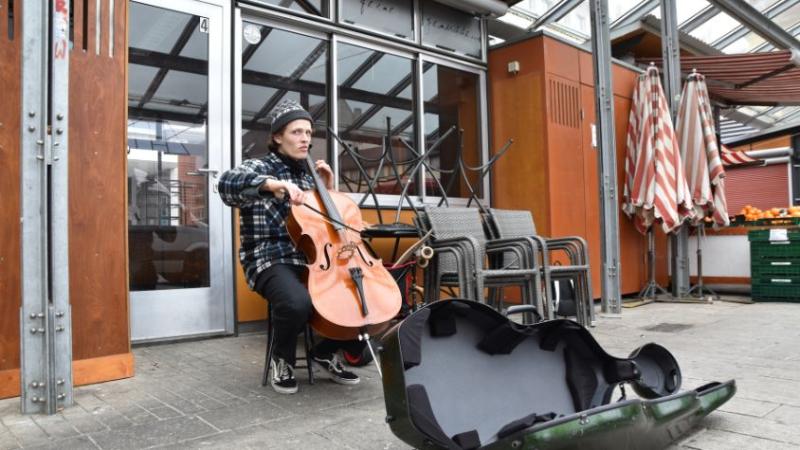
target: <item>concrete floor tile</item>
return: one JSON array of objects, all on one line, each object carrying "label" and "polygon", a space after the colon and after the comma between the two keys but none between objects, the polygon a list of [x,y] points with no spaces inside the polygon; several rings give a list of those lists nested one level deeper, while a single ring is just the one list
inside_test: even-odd
[{"label": "concrete floor tile", "polygon": [[800,426],[783,424],[767,419],[761,418],[757,419],[747,416],[724,412],[717,412],[709,417],[703,424],[710,429],[726,431],[757,438],[777,441],[782,443],[796,445],[800,448]]},{"label": "concrete floor tile", "polygon": [[20,448],[20,444],[15,437],[10,431],[5,431],[0,434],[0,450],[10,450]]},{"label": "concrete floor tile", "polygon": [[70,422],[60,415],[57,414],[52,416],[38,415],[31,416],[34,420],[45,432],[51,439],[59,439],[77,436],[78,432]]},{"label": "concrete floor tile", "polygon": [[800,428],[800,407],[782,405],[765,416],[766,419],[774,421],[781,424],[790,425]]},{"label": "concrete floor tile", "polygon": [[687,448],[697,450],[729,450],[736,449],[759,450],[797,450],[798,447],[790,444],[725,431],[709,429],[699,433],[691,439],[684,441],[681,445]]},{"label": "concrete floor tile", "polygon": [[739,395],[734,397],[719,408],[719,410],[738,414],[756,417],[763,417],[776,409],[781,405],[778,404],[764,401],[750,400]]},{"label": "concrete floor tile", "polygon": [[149,410],[149,413],[153,415],[162,420],[181,416],[183,415],[180,411],[168,406],[162,407]]},{"label": "concrete floor tile", "polygon": [[49,438],[45,431],[41,429],[30,416],[22,416],[20,415],[11,420],[5,422],[6,427],[23,447],[42,444],[47,442]]},{"label": "concrete floor tile", "polygon": [[25,447],[25,450],[31,449],[32,450],[98,450],[98,448],[90,438],[86,436],[79,436],[67,439],[63,439],[45,444],[31,447]]},{"label": "concrete floor tile", "polygon": [[217,431],[201,420],[191,417],[178,418],[140,425],[136,425],[122,429],[108,431],[89,435],[100,448],[105,450],[120,449],[136,449],[171,444],[205,435],[213,434]]},{"label": "concrete floor tile", "polygon": [[219,430],[230,430],[254,425],[294,415],[286,409],[266,402],[260,402],[258,403],[250,403],[218,409],[198,414],[198,416]]}]

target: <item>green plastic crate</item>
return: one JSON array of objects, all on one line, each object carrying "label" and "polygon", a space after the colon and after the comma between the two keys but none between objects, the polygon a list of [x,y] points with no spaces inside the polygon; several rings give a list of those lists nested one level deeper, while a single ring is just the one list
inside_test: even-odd
[{"label": "green plastic crate", "polygon": [[800,242],[786,241],[767,242],[751,241],[750,250],[751,248],[751,260],[755,263],[764,260],[784,259],[789,260],[795,259],[800,260]]},{"label": "green plastic crate", "polygon": [[751,264],[751,275],[754,279],[763,276],[800,276],[800,260],[774,260],[770,261],[767,260],[758,262],[753,261]]},{"label": "green plastic crate", "polygon": [[[765,242],[770,242],[770,229],[763,229],[761,230],[753,230],[748,232],[748,240],[752,242],[764,241]],[[800,229],[792,228],[787,230],[787,236],[789,241],[800,241]]]},{"label": "green plastic crate", "polygon": [[787,286],[771,284],[753,284],[751,296],[754,301],[777,301],[800,302],[800,285],[793,285]]}]

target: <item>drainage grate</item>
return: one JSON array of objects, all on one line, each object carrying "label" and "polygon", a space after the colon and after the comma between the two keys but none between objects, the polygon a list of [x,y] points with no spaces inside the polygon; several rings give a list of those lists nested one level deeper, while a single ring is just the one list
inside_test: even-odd
[{"label": "drainage grate", "polygon": [[661,323],[656,325],[644,328],[643,329],[647,331],[665,332],[666,333],[681,331],[692,327],[693,325],[686,324],[672,323]]}]

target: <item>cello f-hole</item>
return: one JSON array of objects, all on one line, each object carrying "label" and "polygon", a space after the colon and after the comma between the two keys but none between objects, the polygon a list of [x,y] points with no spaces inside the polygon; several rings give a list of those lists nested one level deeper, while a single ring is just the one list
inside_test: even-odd
[{"label": "cello f-hole", "polygon": [[333,244],[329,243],[326,243],[324,247],[324,254],[326,262],[325,264],[320,264],[320,269],[324,270],[328,270],[331,266],[331,259],[329,253],[329,248],[333,247]]},{"label": "cello f-hole", "polygon": [[359,246],[357,246],[355,247],[359,255],[364,262],[370,267],[374,266],[374,262],[371,261],[366,259]]}]

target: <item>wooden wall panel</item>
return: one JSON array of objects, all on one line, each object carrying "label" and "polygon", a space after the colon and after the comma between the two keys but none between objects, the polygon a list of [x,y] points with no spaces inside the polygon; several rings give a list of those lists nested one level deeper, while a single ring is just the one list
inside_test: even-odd
[{"label": "wooden wall panel", "polygon": [[[548,182],[549,197],[551,212],[549,237],[572,236],[586,236],[584,161],[582,154],[582,148],[580,110],[580,91],[578,82],[548,74],[546,81],[547,120]],[[571,79],[577,79],[578,75],[577,64],[575,64]]]},{"label": "wooden wall panel", "polygon": [[550,233],[551,204],[548,194],[548,155],[545,150],[546,146],[544,74],[540,72],[512,77],[500,77],[491,80],[492,96],[492,115],[491,126],[493,131],[492,150],[498,150],[507,138],[515,139],[512,147],[495,165],[492,180],[493,205],[499,208],[512,209],[526,209],[532,212],[539,232],[546,235]]},{"label": "wooden wall panel", "polygon": [[[20,66],[21,40],[18,33],[21,14],[21,2],[17,2],[15,12],[14,35],[10,36],[5,9],[0,8],[0,80],[3,92],[3,99],[0,103],[0,191],[2,195],[0,202],[0,281],[0,372],[19,367],[19,310],[21,305],[20,254],[20,158],[20,89]],[[0,376],[0,385],[5,381]]]},{"label": "wooden wall panel", "polygon": [[580,81],[580,71],[579,62],[580,50],[573,46],[554,39],[543,38],[545,69],[549,73],[573,81]]},{"label": "wooden wall panel", "polygon": [[730,148],[734,151],[741,151],[760,150],[777,148],[788,147],[792,147],[791,135],[785,135],[750,143]]},{"label": "wooden wall panel", "polygon": [[[498,151],[509,138],[515,139],[511,149],[497,162],[492,175],[492,203],[495,207],[510,209],[526,209],[532,211],[539,233],[547,235],[550,231],[550,203],[547,194],[548,177],[546,144],[547,140],[544,81],[544,40],[532,39],[494,50],[489,53],[488,61],[489,73],[488,79],[490,107],[490,151]],[[519,61],[521,71],[517,74],[508,74],[507,67],[510,61]]]},{"label": "wooden wall panel", "polygon": [[[488,67],[489,75],[488,80],[491,90],[491,84],[495,81],[521,76],[537,72],[543,72],[544,68],[543,64],[545,52],[543,39],[533,39],[524,41],[511,45],[494,49],[488,54]],[[520,72],[516,75],[508,73],[507,68],[509,62],[516,61],[520,63]]]},{"label": "wooden wall panel", "polygon": [[601,237],[601,218],[599,196],[598,150],[592,146],[592,140],[591,125],[596,122],[594,89],[590,86],[581,84],[581,100],[584,117],[581,128],[583,162],[584,166],[585,194],[585,221],[586,232],[584,236],[588,243],[592,282],[593,297],[599,298],[601,294],[601,286],[600,282],[602,266]]},{"label": "wooden wall panel", "polygon": [[[87,45],[85,51],[76,33],[76,43],[70,55],[70,139],[69,144],[70,212],[70,292],[72,308],[73,342],[73,358],[77,360],[130,352],[128,313],[126,174],[126,68],[127,64],[126,37],[127,1],[116,0],[114,10],[114,28],[113,59],[108,52],[108,2],[101,2],[100,17],[102,26],[99,47],[96,39],[95,28],[96,17],[95,2],[87,2],[88,9],[80,12],[80,17],[87,21]],[[76,23],[76,32],[83,25]]]}]

